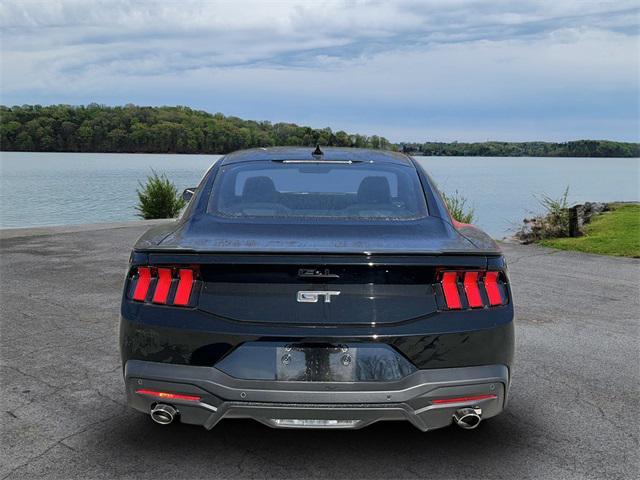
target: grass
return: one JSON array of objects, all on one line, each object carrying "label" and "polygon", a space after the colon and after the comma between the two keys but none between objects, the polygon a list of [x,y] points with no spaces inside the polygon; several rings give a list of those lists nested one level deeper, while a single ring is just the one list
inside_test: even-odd
[{"label": "grass", "polygon": [[452,217],[457,221],[462,223],[471,224],[475,219],[475,214],[474,209],[467,206],[467,198],[463,196],[456,190],[454,194],[448,195],[441,191],[441,193],[448,209]]},{"label": "grass", "polygon": [[640,258],[640,204],[611,204],[611,211],[595,216],[589,225],[585,226],[585,236],[573,238],[558,238],[539,241],[540,245],[563,250],[572,250],[589,253]]}]

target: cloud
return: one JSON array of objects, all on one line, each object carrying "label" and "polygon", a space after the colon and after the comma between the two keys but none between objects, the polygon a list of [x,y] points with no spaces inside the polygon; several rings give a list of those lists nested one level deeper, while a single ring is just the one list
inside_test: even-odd
[{"label": "cloud", "polygon": [[180,104],[252,118],[304,122],[418,140],[437,133],[441,139],[526,138],[573,138],[591,136],[638,139],[638,6],[634,1],[457,1],[371,1],[244,2],[4,1],[0,6],[2,37],[1,75],[2,103],[87,103],[93,101],[108,103]]}]

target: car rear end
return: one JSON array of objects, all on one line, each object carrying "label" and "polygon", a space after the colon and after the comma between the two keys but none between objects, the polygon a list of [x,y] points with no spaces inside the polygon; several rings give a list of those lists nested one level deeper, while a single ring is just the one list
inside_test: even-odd
[{"label": "car rear end", "polygon": [[[215,178],[205,178],[191,207],[191,220],[167,232],[149,234],[133,251],[123,293],[120,340],[128,403],[163,424],[178,420],[211,428],[224,418],[251,418],[273,427],[296,428],[359,428],[380,420],[406,420],[424,431],[456,423],[468,429],[501,412],[506,405],[513,352],[513,303],[504,259],[497,251],[477,248],[448,222],[437,215],[443,206],[424,201],[429,214],[408,219],[353,218],[353,208],[348,219],[317,218],[312,227],[307,219],[273,218],[274,199],[259,204],[251,197],[251,215],[198,217],[198,209],[211,212]],[[303,205],[317,213],[324,199],[304,198]],[[414,243],[415,229],[431,232],[428,242]],[[387,208],[361,202],[368,216]],[[420,177],[421,188],[432,188],[428,177],[411,165]],[[297,211],[287,199],[287,214]],[[311,174],[314,170],[303,164],[302,171]],[[398,198],[391,180],[392,199]],[[241,237],[243,227],[251,232]]]}]

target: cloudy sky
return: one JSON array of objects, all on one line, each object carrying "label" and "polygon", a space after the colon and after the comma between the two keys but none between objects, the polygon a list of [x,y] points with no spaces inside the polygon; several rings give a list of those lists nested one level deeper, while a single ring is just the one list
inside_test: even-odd
[{"label": "cloudy sky", "polygon": [[514,1],[491,0],[307,1],[177,1],[3,0],[0,4],[1,52],[0,103],[7,105],[31,103],[180,105],[258,120],[285,121],[384,136],[392,140],[557,140],[596,138],[639,141],[640,6],[637,1],[524,0]]}]

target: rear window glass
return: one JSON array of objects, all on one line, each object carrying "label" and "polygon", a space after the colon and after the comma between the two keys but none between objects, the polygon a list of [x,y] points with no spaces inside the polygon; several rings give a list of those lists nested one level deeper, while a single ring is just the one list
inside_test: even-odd
[{"label": "rear window glass", "polygon": [[294,163],[276,162],[248,162],[223,166],[216,177],[207,212],[216,215],[231,217],[272,217],[370,219],[393,219],[404,220],[420,218],[428,215],[423,191],[415,168],[400,165],[363,163],[345,164]]}]

